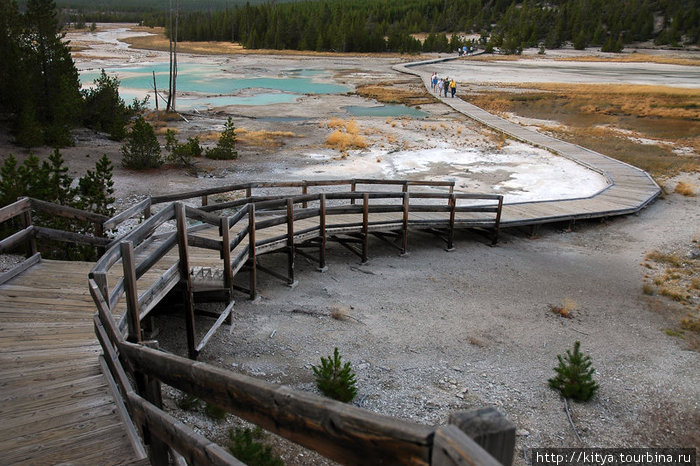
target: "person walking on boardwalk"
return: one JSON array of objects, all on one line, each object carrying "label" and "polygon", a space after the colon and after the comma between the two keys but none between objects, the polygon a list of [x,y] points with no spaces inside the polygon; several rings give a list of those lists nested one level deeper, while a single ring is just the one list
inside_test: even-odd
[{"label": "person walking on boardwalk", "polygon": [[444,93],[444,97],[447,97],[448,95],[449,89],[449,85],[450,81],[449,77],[446,77],[444,80],[443,85]]},{"label": "person walking on boardwalk", "polygon": [[456,89],[456,82],[453,77],[453,79],[450,82],[449,86],[451,93],[451,97],[453,98],[455,97]]},{"label": "person walking on boardwalk", "polygon": [[436,72],[434,72],[431,78],[431,88],[433,92],[435,92],[438,80],[438,77]]},{"label": "person walking on boardwalk", "polygon": [[441,95],[443,91],[444,81],[441,79],[437,79],[437,91],[438,95]]}]

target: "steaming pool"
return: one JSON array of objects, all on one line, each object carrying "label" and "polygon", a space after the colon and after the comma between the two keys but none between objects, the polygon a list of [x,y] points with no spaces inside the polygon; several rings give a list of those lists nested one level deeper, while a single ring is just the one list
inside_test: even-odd
[{"label": "steaming pool", "polygon": [[[177,84],[177,108],[185,110],[206,110],[212,108],[236,105],[249,106],[269,105],[294,102],[304,95],[335,94],[343,94],[353,91],[351,87],[331,82],[332,72],[322,70],[296,69],[284,70],[275,77],[247,77],[230,67],[210,64],[180,63],[178,67]],[[106,68],[105,70],[110,77],[116,76],[120,82],[119,93],[128,104],[136,98],[140,100],[150,95],[147,106],[155,109],[155,101],[153,97],[154,77],[161,96],[165,96],[168,85],[169,63],[158,63],[146,66],[132,67]],[[402,105],[376,105],[372,106],[352,106],[342,108],[349,114],[355,116],[407,116],[418,118],[426,116],[425,112]],[[99,70],[88,70],[80,73],[80,79],[83,86],[89,87],[101,75]],[[166,105],[162,99],[158,104],[162,108]]]}]

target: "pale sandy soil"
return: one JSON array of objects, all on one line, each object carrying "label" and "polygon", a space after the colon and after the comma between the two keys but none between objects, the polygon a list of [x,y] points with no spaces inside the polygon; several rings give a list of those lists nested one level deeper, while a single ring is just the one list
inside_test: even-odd
[{"label": "pale sandy soil", "polygon": [[[238,295],[232,328],[220,330],[201,356],[201,360],[302,390],[315,391],[311,366],[338,347],[357,372],[359,394],[354,403],[371,410],[429,424],[445,423],[450,412],[494,405],[517,424],[516,464],[525,465],[530,447],[700,446],[700,359],[683,337],[667,335],[665,329],[675,329],[684,310],[666,298],[644,296],[644,255],[656,249],[692,257],[700,254],[700,198],[669,194],[635,216],[578,224],[572,232],[558,226],[543,228],[535,239],[523,231],[505,231],[497,248],[487,247],[482,237],[461,233],[454,252],[446,253],[431,235],[416,233],[409,238],[410,255],[401,258],[377,241],[370,244],[371,260],[366,266],[340,246],[329,249],[329,270],[321,275],[307,259],[297,259],[298,287],[291,289],[264,274],[259,277],[260,302],[253,303]],[[367,150],[351,151],[346,159],[323,143],[332,130],[324,126],[331,117],[349,118],[340,108],[346,105],[377,105],[355,95],[306,96],[296,103],[262,107],[229,107],[176,124],[182,138],[221,128],[227,114],[242,128],[290,131],[301,137],[287,138],[279,148],[241,147],[239,160],[232,162],[197,161],[197,177],[173,167],[141,174],[119,168],[119,145],[89,131],[78,131],[78,146],[62,150],[74,175],[81,175],[105,152],[113,161],[120,207],[145,195],[255,180],[344,177],[455,178],[464,191],[495,191],[515,195],[567,196],[596,184],[595,178],[572,183],[552,183],[538,190],[524,181],[554,170],[557,158],[500,138],[439,104],[422,106],[430,115],[424,120],[398,120],[395,125],[383,118],[357,118],[371,144]],[[250,55],[221,57],[188,57],[193,60],[230,60],[251,72],[271,73],[290,68],[320,68],[333,70],[335,81],[353,86],[369,81],[403,81],[405,87],[421,85],[390,70],[395,58],[305,58]],[[558,395],[546,386],[559,355],[578,341],[592,358],[600,391],[590,403],[572,405],[572,415],[583,444],[577,440]],[[82,50],[79,68],[101,67],[132,56],[137,63],[163,59],[157,52],[123,50],[113,45],[90,57]],[[200,411],[178,413],[197,430],[221,441],[230,427],[241,423],[231,416],[219,424],[208,419]],[[167,337],[179,332],[182,322],[176,317],[159,319],[163,346],[182,354],[184,342]],[[288,464],[325,464],[314,454],[273,440]],[[570,301],[574,303],[573,319],[562,319],[549,308]],[[558,180],[579,180],[587,174],[571,166]],[[329,317],[332,309],[343,308],[350,317],[342,321]],[[679,177],[698,188],[700,179],[696,173]],[[475,73],[473,69],[450,63],[450,72]],[[3,155],[11,150],[21,157],[27,154],[10,146],[5,135]],[[268,256],[262,262],[270,265],[284,261],[283,257]],[[173,408],[176,392],[166,392],[167,404]],[[203,332],[209,321],[202,318],[196,323]],[[297,120],[271,121],[280,116],[301,118]],[[501,81],[512,81],[522,74],[507,75]],[[540,165],[528,163],[528,159],[543,159]]]}]

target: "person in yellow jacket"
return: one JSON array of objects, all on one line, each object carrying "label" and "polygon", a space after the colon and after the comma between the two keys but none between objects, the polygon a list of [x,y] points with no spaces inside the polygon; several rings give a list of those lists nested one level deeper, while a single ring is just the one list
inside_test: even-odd
[{"label": "person in yellow jacket", "polygon": [[453,78],[449,83],[449,87],[451,92],[451,97],[454,98],[456,91],[456,82]]}]

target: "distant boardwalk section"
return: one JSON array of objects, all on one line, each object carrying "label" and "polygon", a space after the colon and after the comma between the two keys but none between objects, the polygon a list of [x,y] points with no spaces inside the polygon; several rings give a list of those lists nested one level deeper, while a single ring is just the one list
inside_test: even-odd
[{"label": "distant boardwalk section", "polygon": [[[501,227],[538,224],[562,221],[622,215],[639,212],[661,194],[660,186],[646,173],[642,170],[580,146],[559,140],[526,128],[492,114],[461,99],[437,96],[442,102],[468,117],[515,139],[550,151],[584,166],[605,176],[608,181],[608,187],[591,196],[578,198],[516,203],[504,203],[501,221]],[[430,65],[458,59],[456,56],[438,59],[394,65],[395,70],[420,77],[428,90],[430,86],[430,74],[415,68],[422,65]]]}]

